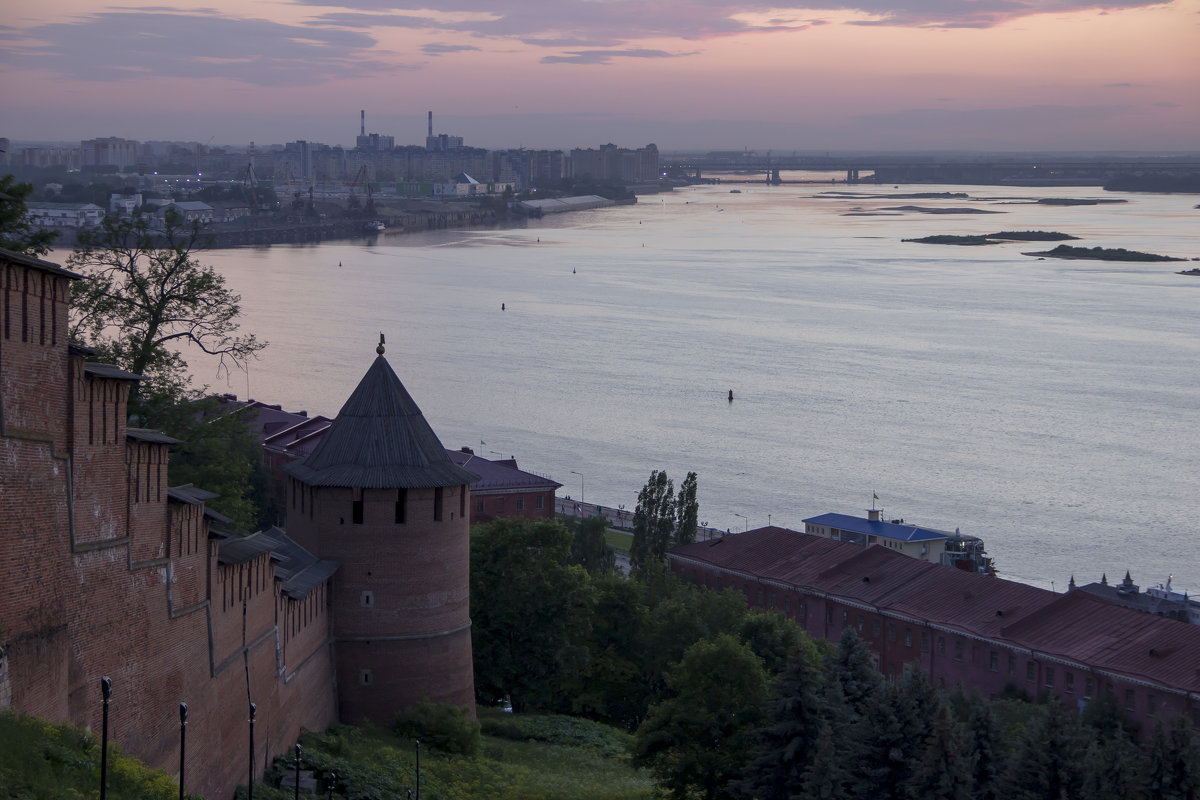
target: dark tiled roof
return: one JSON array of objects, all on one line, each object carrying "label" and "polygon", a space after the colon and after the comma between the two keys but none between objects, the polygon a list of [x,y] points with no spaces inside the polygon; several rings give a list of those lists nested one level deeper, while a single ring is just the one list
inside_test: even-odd
[{"label": "dark tiled roof", "polygon": [[670,551],[671,558],[682,558],[848,601],[876,607],[889,613],[1085,665],[1191,692],[1200,691],[1200,627],[1115,606],[1078,589],[1064,595],[1019,583],[919,561],[883,547],[866,548],[779,528],[764,528],[733,536],[677,547]]},{"label": "dark tiled roof", "polygon": [[520,470],[513,459],[491,460],[460,450],[447,450],[448,455],[452,461],[479,476],[471,484],[471,493],[505,490],[556,490],[563,485],[548,478]]},{"label": "dark tiled roof", "polygon": [[56,264],[31,256],[0,248],[0,259],[25,266],[32,267],[50,273],[73,279],[79,279],[84,276],[65,270]]},{"label": "dark tiled roof", "polygon": [[170,444],[179,444],[180,440],[170,437],[160,432],[149,429],[132,427],[126,427],[127,438],[151,443]]},{"label": "dark tiled roof", "polygon": [[276,540],[260,532],[243,537],[229,537],[218,542],[218,564],[239,564],[248,562],[261,555],[271,552],[276,545]]},{"label": "dark tiled roof", "polygon": [[332,423],[315,450],[302,460],[284,466],[288,473],[309,485],[366,488],[430,488],[472,483],[476,475],[453,463],[416,405],[382,354],[374,362]]},{"label": "dark tiled roof", "polygon": [[[201,505],[214,498],[218,497],[218,494],[196,487],[190,484],[168,488],[168,500],[194,505]],[[232,524],[232,520],[209,506],[205,504],[204,515],[208,518],[224,525]]]},{"label": "dark tiled roof", "polygon": [[142,380],[142,376],[122,369],[114,365],[94,362],[86,362],[84,366],[85,374],[105,378],[121,380]]},{"label": "dark tiled roof", "polygon": [[274,576],[281,584],[281,591],[293,599],[301,599],[315,588],[329,579],[340,566],[338,562],[323,560],[317,558],[287,536],[286,532],[276,526],[267,530],[243,537],[230,537],[218,542],[218,562],[225,564],[245,563],[265,553],[270,553],[274,568]]},{"label": "dark tiled roof", "polygon": [[806,523],[816,524],[853,532],[901,541],[917,541],[947,539],[947,533],[912,525],[870,520],[838,513],[828,513],[802,520]]}]

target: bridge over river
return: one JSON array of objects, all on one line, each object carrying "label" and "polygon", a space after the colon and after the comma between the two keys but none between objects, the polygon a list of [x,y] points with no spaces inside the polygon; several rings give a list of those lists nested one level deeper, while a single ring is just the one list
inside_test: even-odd
[{"label": "bridge over river", "polygon": [[705,155],[663,154],[660,163],[663,172],[672,177],[688,177],[699,181],[717,174],[734,174],[746,177],[759,176],[764,183],[783,184],[783,173],[794,171],[834,173],[849,183],[864,181],[884,183],[917,182],[1047,184],[1102,184],[1116,175],[1154,173],[1177,175],[1200,175],[1200,156],[1095,157],[1055,155],[1044,157],[1034,155],[968,159],[921,154],[913,155],[882,154],[759,156],[751,153],[742,155],[709,154]]}]

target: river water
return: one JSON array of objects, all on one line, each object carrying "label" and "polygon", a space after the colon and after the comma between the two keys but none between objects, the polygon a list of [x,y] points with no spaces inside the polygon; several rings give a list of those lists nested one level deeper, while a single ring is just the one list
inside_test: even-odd
[{"label": "river water", "polygon": [[[271,344],[248,374],[219,381],[196,359],[196,378],[220,390],[333,416],[371,363],[380,330],[387,334],[387,357],[447,447],[471,446],[486,457],[515,456],[521,467],[561,481],[560,493],[630,509],[652,469],[666,469],[677,485],[689,469],[699,473],[700,520],[735,531],[773,523],[802,530],[802,519],[829,511],[863,515],[876,493],[887,517],[982,536],[1003,576],[1063,590],[1072,573],[1080,584],[1131,572],[1145,586],[1175,575],[1174,586],[1200,591],[1196,502],[1200,479],[1200,278],[1174,274],[1192,264],[1043,260],[1021,254],[1055,244],[1016,242],[975,248],[902,243],[901,238],[1030,229],[1063,231],[1081,237],[1077,245],[1119,247],[1186,257],[1200,256],[1198,197],[1126,194],[1122,205],[1046,206],[1030,201],[1039,197],[1111,197],[1097,188],[853,187],[862,198],[827,194],[841,185],[723,185],[682,189],[628,206],[558,215],[517,228],[384,235],[357,241],[204,253],[243,298],[244,325]],[[970,199],[892,199],[885,196],[909,191],[968,192]],[[999,212],[943,214],[880,210],[900,206]]]}]

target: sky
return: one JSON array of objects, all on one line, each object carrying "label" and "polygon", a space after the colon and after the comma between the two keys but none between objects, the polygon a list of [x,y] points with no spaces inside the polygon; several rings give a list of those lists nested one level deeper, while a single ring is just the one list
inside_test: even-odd
[{"label": "sky", "polygon": [[397,144],[424,144],[427,111],[433,111],[435,132],[462,136],[470,146],[548,148],[658,145],[661,150],[795,150],[1200,151],[1200,0],[798,0],[393,0],[209,0],[203,5],[135,0],[8,0],[0,32],[0,136],[17,141],[73,141],[104,136],[245,146],[298,140],[353,146],[363,109],[368,131],[394,136]]}]

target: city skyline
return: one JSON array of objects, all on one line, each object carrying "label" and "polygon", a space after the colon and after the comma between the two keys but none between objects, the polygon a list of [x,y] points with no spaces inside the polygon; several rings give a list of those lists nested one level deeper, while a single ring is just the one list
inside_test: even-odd
[{"label": "city skyline", "polygon": [[460,0],[435,12],[404,0],[254,0],[236,5],[220,0],[206,8],[130,2],[100,7],[78,0],[22,1],[0,30],[6,114],[0,134],[14,140],[76,140],[104,136],[240,145],[305,139],[352,146],[362,108],[367,110],[367,131],[394,136],[398,145],[423,143],[427,110],[434,111],[435,132],[462,136],[470,146],[550,148],[655,142],[663,149],[1188,150],[1198,148],[1200,7],[1196,0],[1167,2],[1049,0],[1018,5],[1004,0],[951,4],[920,0],[886,4],[871,0],[814,4],[684,0],[638,5],[607,2],[519,2],[498,11],[479,0]]}]

